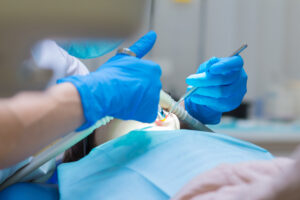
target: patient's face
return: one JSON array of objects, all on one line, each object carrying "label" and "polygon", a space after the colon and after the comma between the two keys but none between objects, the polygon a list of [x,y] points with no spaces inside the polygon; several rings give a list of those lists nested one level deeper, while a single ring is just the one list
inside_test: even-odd
[{"label": "patient's face", "polygon": [[95,145],[99,145],[110,140],[121,136],[124,135],[133,130],[149,127],[150,128],[146,130],[175,130],[180,129],[180,124],[178,119],[175,114],[171,114],[163,121],[157,119],[154,123],[143,123],[131,120],[124,121],[124,120],[115,119],[105,126],[101,127],[96,130],[95,139]]}]

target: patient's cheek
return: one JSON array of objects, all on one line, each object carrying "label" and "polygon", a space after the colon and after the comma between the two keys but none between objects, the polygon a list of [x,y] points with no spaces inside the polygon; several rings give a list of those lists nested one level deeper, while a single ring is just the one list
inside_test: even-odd
[{"label": "patient's cheek", "polygon": [[176,115],[175,115],[171,113],[163,120],[156,119],[156,121],[154,123],[155,126],[153,128],[154,130],[156,126],[157,127],[161,129],[170,130],[175,130],[180,129],[180,123]]}]

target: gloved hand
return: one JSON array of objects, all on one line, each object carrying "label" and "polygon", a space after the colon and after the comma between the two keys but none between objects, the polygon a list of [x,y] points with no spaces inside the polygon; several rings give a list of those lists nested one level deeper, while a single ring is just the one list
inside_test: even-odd
[{"label": "gloved hand", "polygon": [[185,107],[188,112],[203,123],[208,124],[215,124],[219,123],[223,112],[227,112],[236,108],[240,105],[247,90],[247,75],[243,68],[243,59],[239,56],[232,56],[234,57],[220,58],[214,57],[202,64],[200,66],[196,74],[192,74],[186,79],[186,83],[191,86],[199,87],[192,95],[185,100]]},{"label": "gloved hand", "polygon": [[125,120],[135,120],[149,123],[154,121],[157,115],[159,100],[159,95],[161,88],[160,75],[161,77],[161,70],[159,65],[151,61],[140,59],[152,49],[156,39],[156,33],[152,31],[143,37],[132,46],[130,48],[138,57],[134,57],[125,55],[117,55],[113,57],[103,65],[96,71],[84,76],[72,76],[59,80],[58,83],[71,82],[77,89],[81,98],[86,123],[78,129],[81,130],[93,125],[96,121],[106,116],[110,116]]}]

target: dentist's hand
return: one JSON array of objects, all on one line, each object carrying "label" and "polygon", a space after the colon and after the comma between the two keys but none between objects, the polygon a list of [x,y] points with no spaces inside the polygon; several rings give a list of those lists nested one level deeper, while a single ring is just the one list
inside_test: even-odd
[{"label": "dentist's hand", "polygon": [[156,40],[156,36],[155,32],[150,32],[129,48],[138,56],[134,57],[125,55],[117,55],[113,57],[103,65],[99,67],[97,71],[85,76],[72,76],[59,80],[59,83],[70,82],[76,87],[80,95],[85,118],[86,122],[80,129],[86,128],[92,125],[98,120],[105,116],[110,116],[125,120],[135,120],[149,123],[154,121],[157,115],[159,100],[159,95],[161,88],[160,75],[161,77],[161,70],[159,65],[151,61],[140,59],[151,50]]},{"label": "dentist's hand", "polygon": [[200,66],[196,74],[192,74],[186,79],[186,83],[190,86],[199,87],[190,97],[185,100],[185,106],[187,111],[193,116],[205,124],[215,124],[219,123],[223,112],[227,112],[235,109],[240,105],[247,90],[247,75],[243,67],[243,59],[239,56],[232,56],[234,57],[220,58],[214,57],[200,65]]}]

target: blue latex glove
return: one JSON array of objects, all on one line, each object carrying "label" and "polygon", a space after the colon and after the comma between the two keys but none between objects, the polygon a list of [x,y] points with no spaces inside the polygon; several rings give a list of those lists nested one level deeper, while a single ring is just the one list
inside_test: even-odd
[{"label": "blue latex glove", "polygon": [[191,86],[199,87],[190,97],[185,100],[185,106],[187,111],[193,116],[205,124],[215,124],[219,123],[223,112],[232,111],[240,105],[247,90],[247,75],[243,68],[243,59],[239,56],[232,56],[234,57],[220,58],[214,57],[202,64],[200,66],[196,74],[192,74],[186,79],[186,83]]},{"label": "blue latex glove", "polygon": [[154,121],[157,115],[159,100],[159,95],[161,88],[160,75],[161,77],[161,70],[159,65],[150,61],[140,59],[151,50],[156,40],[156,33],[151,31],[130,47],[131,51],[135,52],[138,57],[134,57],[125,55],[117,55],[113,57],[96,71],[84,76],[72,76],[59,80],[57,83],[70,82],[76,86],[81,98],[86,123],[78,129],[81,130],[86,128],[94,124],[98,120],[105,116],[110,116],[125,120],[135,120],[149,123]]}]

